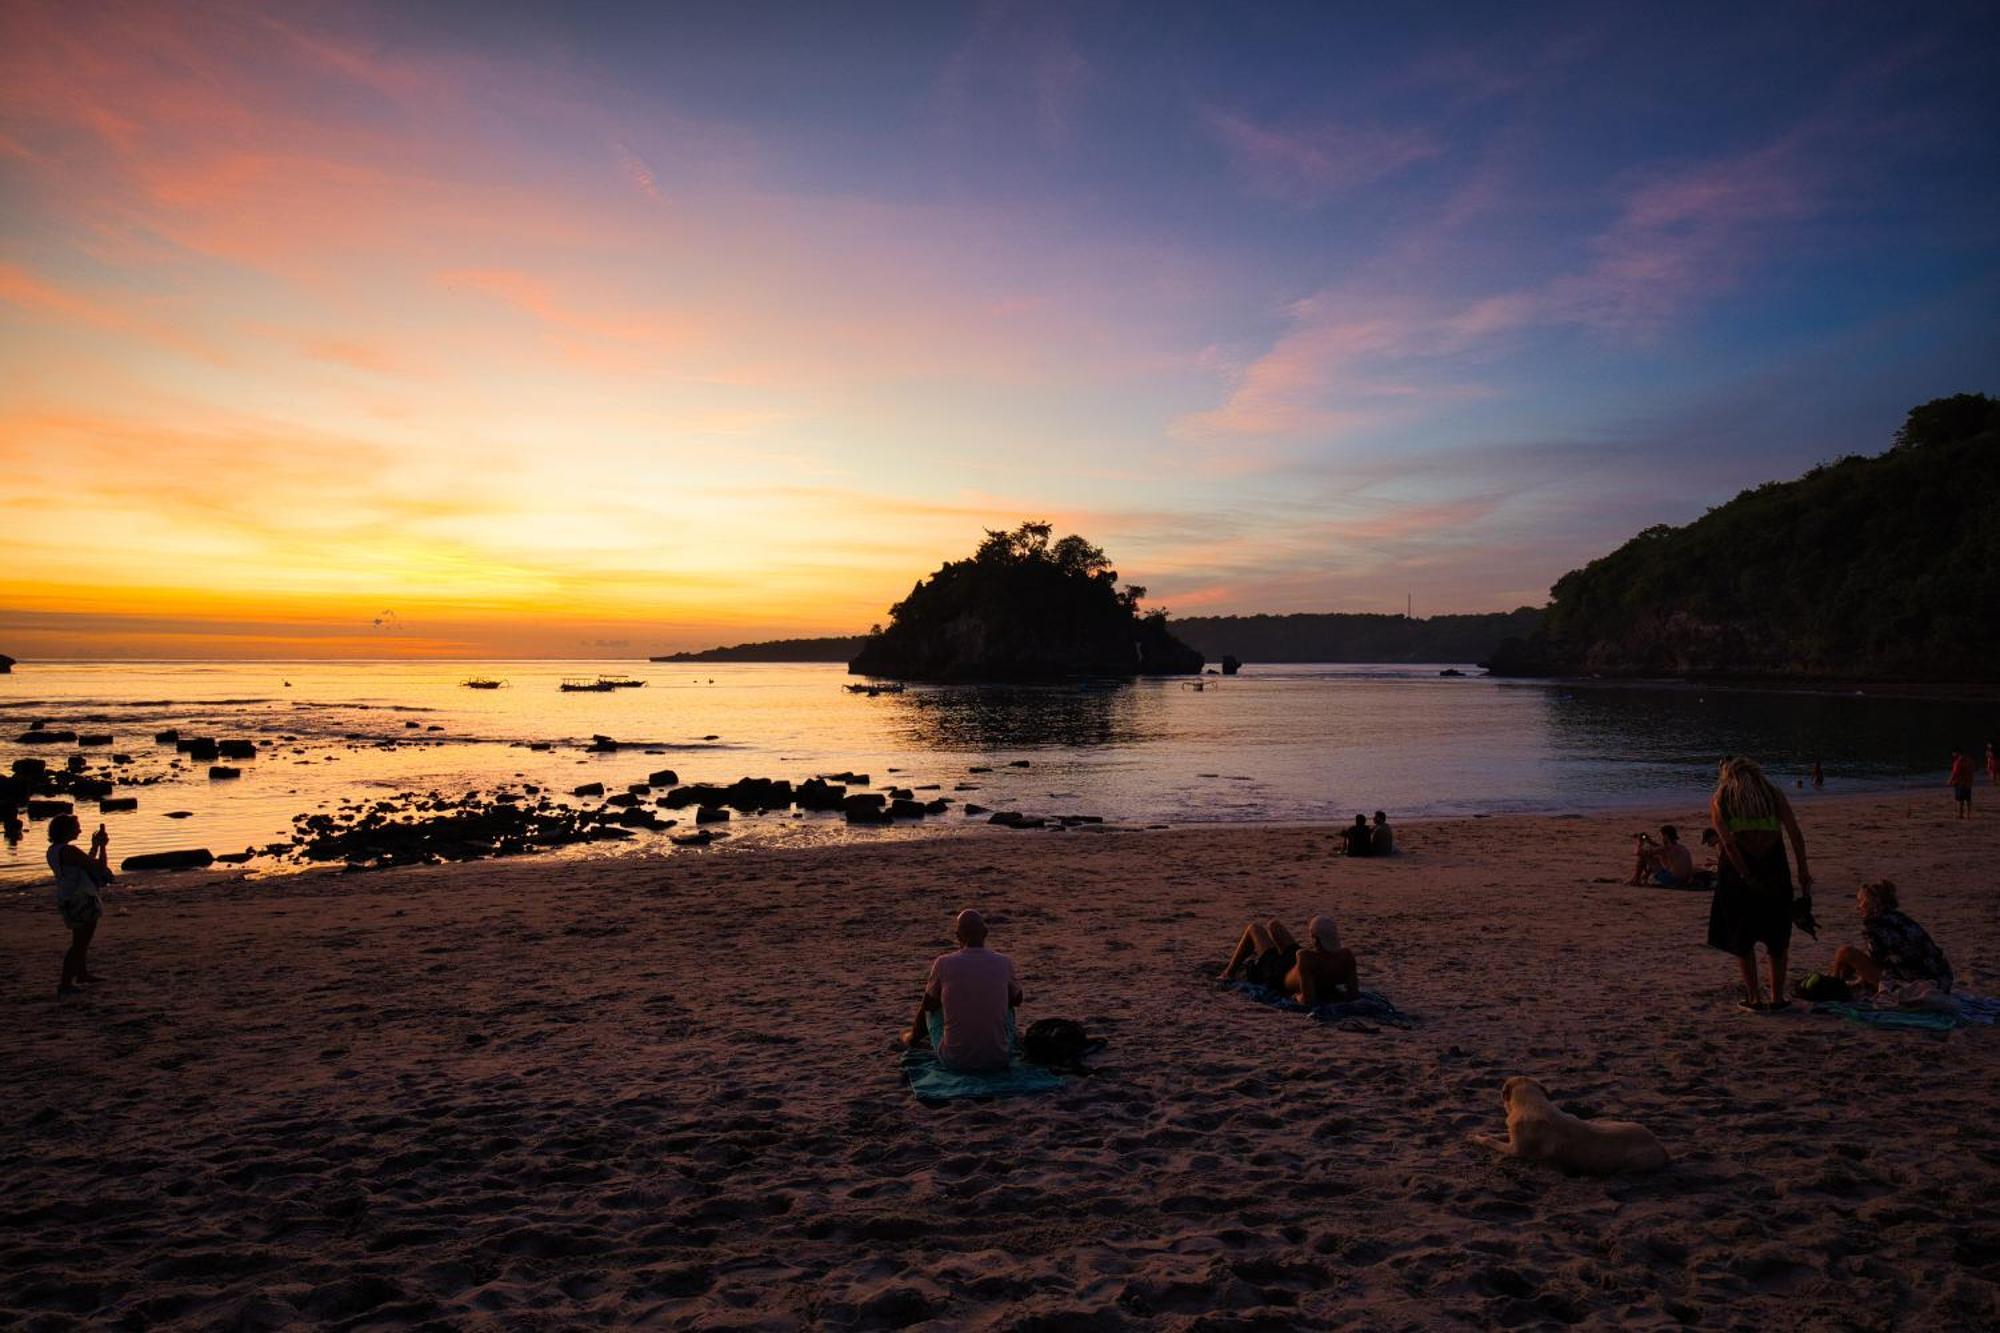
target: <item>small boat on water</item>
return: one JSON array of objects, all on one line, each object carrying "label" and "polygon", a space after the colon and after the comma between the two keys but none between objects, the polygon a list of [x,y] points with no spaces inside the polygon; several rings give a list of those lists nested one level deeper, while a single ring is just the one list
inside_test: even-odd
[{"label": "small boat on water", "polygon": [[905,693],[906,686],[899,682],[882,684],[864,684],[856,683],[846,684],[843,688],[848,692],[873,697],[886,694],[895,695]]},{"label": "small boat on water", "polygon": [[637,688],[645,686],[646,681],[628,677],[599,677],[597,681],[601,684],[607,684],[612,688]]},{"label": "small boat on water", "polygon": [[1440,677],[1458,678],[1467,675],[1464,671],[1454,668],[1447,668],[1439,672]]},{"label": "small boat on water", "polygon": [[493,690],[501,688],[507,684],[505,680],[475,677],[462,681],[462,687],[480,690]]},{"label": "small boat on water", "polygon": [[566,678],[558,685],[561,692],[610,692],[618,688],[615,684],[604,678],[591,679],[583,678]]}]

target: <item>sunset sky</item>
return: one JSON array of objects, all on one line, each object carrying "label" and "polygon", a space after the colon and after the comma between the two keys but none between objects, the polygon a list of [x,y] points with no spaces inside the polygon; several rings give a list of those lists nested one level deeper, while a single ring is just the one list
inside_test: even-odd
[{"label": "sunset sky", "polygon": [[0,2],[0,650],[19,656],[632,655],[756,638],[863,630],[922,573],[1027,517],[1085,533],[1174,613],[1335,610],[1485,611],[1544,601],[1552,580],[1653,522],[1684,522],[1747,486],[1885,443],[1910,404],[1954,391],[2000,392],[2000,120],[1991,5],[1373,5],[119,4]]}]

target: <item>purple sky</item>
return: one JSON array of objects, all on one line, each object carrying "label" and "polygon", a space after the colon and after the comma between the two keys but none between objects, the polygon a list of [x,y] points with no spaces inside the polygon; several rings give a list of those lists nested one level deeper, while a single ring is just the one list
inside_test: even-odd
[{"label": "purple sky", "polygon": [[1745,487],[1885,443],[1909,405],[1949,392],[1997,390],[2000,197],[1991,5],[706,5],[86,6],[22,3],[0,10],[0,260],[1,553],[20,578],[0,599],[0,628],[32,652],[365,652],[384,608],[419,630],[384,651],[559,652],[863,629],[922,572],[973,547],[982,528],[1043,516],[1090,536],[1173,611],[1468,610],[1541,602],[1554,579],[1652,523],[1686,521]]}]

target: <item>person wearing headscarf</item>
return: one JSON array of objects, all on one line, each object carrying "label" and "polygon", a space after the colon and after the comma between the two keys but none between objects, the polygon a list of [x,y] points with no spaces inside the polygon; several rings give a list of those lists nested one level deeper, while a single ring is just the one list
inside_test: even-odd
[{"label": "person wearing headscarf", "polygon": [[1220,980],[1241,980],[1265,986],[1309,1006],[1324,1002],[1349,1001],[1359,997],[1357,962],[1353,953],[1342,945],[1337,923],[1330,915],[1322,914],[1311,917],[1306,932],[1309,943],[1302,946],[1279,920],[1246,925],[1233,954],[1220,975]]},{"label": "person wearing headscarf", "polygon": [[[1787,839],[1797,859],[1798,891],[1804,898],[1803,916],[1809,918],[1811,884],[1805,841],[1788,800],[1752,759],[1733,757],[1722,762],[1709,810],[1720,851],[1707,935],[1707,944],[1736,957],[1744,991],[1743,1007],[1759,1012],[1788,1006],[1786,987],[1788,955],[1795,910],[1793,878],[1785,847]],[[1772,999],[1764,1003],[1756,967],[1755,948],[1761,943],[1767,952]]]}]

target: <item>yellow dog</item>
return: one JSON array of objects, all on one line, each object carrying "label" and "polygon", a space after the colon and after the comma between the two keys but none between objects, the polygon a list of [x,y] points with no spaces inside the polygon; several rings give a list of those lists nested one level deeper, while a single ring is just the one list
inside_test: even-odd
[{"label": "yellow dog", "polygon": [[1551,1103],[1545,1089],[1533,1079],[1516,1075],[1503,1083],[1503,1101],[1507,1115],[1507,1139],[1474,1134],[1473,1141],[1521,1159],[1553,1162],[1567,1171],[1601,1175],[1661,1169],[1669,1160],[1666,1150],[1652,1133],[1637,1123],[1625,1121],[1583,1120],[1561,1111]]}]

